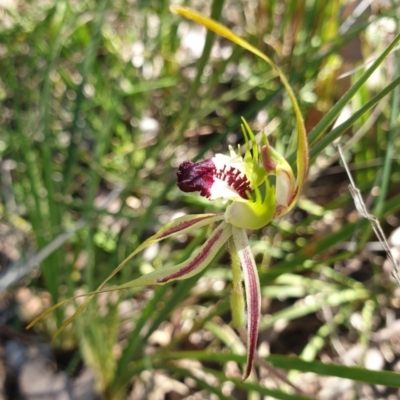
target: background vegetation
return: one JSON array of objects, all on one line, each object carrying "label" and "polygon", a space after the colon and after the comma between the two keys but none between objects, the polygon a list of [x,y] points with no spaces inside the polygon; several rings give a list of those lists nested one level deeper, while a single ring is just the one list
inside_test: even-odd
[{"label": "background vegetation", "polygon": [[[160,0],[9,1],[0,4],[0,134],[1,176],[0,233],[2,306],[0,316],[3,347],[10,337],[30,336],[23,328],[39,311],[63,298],[94,289],[137,245],[170,219],[181,214],[215,211],[219,206],[194,195],[181,194],[175,186],[175,171],[180,162],[206,157],[241,142],[240,117],[245,116],[255,131],[266,129],[277,149],[293,158],[294,115],[279,80],[264,63],[226,41],[168,12],[169,2]],[[291,215],[250,236],[263,287],[263,314],[259,342],[260,353],[310,397],[328,399],[398,399],[400,347],[398,339],[400,309],[399,290],[389,276],[391,268],[367,221],[358,219],[334,142],[339,135],[356,183],[371,211],[380,219],[387,236],[393,234],[392,246],[399,246],[400,190],[398,115],[399,53],[382,54],[398,33],[398,3],[391,1],[243,0],[186,1],[187,5],[224,23],[274,59],[287,75],[295,90],[306,120],[311,147],[310,181],[296,210]],[[57,351],[59,366],[73,378],[87,365],[95,372],[98,392],[107,399],[181,399],[304,398],[261,367],[247,382],[240,381],[240,367],[245,361],[243,346],[229,323],[229,258],[223,253],[202,275],[173,285],[102,295],[51,344]],[[195,236],[154,245],[130,262],[110,283],[119,284],[157,268],[181,261],[190,255],[207,234],[207,229]],[[59,310],[34,328],[34,332],[48,339],[73,310],[73,304]],[[344,122],[331,129],[338,114]]]}]

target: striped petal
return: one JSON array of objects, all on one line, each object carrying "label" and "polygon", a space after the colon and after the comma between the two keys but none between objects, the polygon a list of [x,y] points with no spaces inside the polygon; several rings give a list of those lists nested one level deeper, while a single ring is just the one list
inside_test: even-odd
[{"label": "striped petal", "polygon": [[245,230],[232,227],[232,233],[234,242],[242,267],[244,278],[246,296],[247,314],[247,363],[246,370],[243,377],[243,380],[247,379],[251,372],[256,351],[261,305],[261,298],[259,278],[254,258],[250,248],[247,236]]},{"label": "striped petal", "polygon": [[[223,214],[199,214],[197,215],[189,215],[180,217],[171,221],[164,226],[154,235],[149,238],[144,242],[133,252],[118,265],[113,271],[99,286],[95,292],[88,293],[83,296],[87,296],[85,302],[78,307],[73,315],[66,319],[52,337],[57,337],[65,327],[69,325],[86,307],[95,294],[105,291],[118,290],[119,288],[115,288],[105,290],[103,289],[106,283],[114,276],[137,254],[152,244],[167,238],[183,234],[215,222],[220,221],[224,218]],[[62,305],[74,299],[82,296],[75,296],[58,303],[46,310],[33,320],[27,327],[30,328],[43,318]]]},{"label": "striped petal", "polygon": [[231,227],[230,225],[223,222],[216,228],[214,230],[211,235],[198,251],[197,251],[188,259],[182,263],[175,266],[160,269],[152,272],[139,278],[126,283],[115,288],[116,289],[123,289],[141,286],[164,284],[175,280],[179,280],[188,278],[198,273],[208,266],[219,250],[227,241],[232,234]]},{"label": "striped petal", "polygon": [[180,217],[170,221],[160,229],[157,233],[147,240],[138,248],[137,252],[141,251],[145,247],[151,244],[164,239],[170,237],[186,233],[190,231],[207,225],[217,221],[221,221],[223,218],[223,214],[197,214],[195,215],[188,215]]},{"label": "striped petal", "polygon": [[117,273],[137,254],[149,246],[167,238],[186,233],[224,219],[223,214],[197,214],[195,215],[188,215],[177,218],[169,222],[160,229],[157,233],[146,240],[117,267],[97,289],[99,290]]}]

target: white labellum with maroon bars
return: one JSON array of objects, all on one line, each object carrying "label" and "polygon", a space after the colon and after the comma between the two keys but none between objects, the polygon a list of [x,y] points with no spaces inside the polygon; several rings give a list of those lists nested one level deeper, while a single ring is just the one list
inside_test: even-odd
[{"label": "white labellum with maroon bars", "polygon": [[[266,225],[273,219],[286,213],[296,194],[296,182],[291,168],[284,158],[270,146],[265,135],[261,134],[261,151],[258,150],[254,135],[245,120],[242,127],[246,141],[246,149],[243,157],[230,148],[230,156],[218,154],[211,158],[195,163],[188,161],[183,162],[178,169],[177,175],[178,187],[185,192],[198,192],[203,196],[211,200],[221,199],[226,202],[231,201],[225,212],[225,221],[236,227],[246,229],[259,229]],[[271,174],[276,176],[275,187],[271,187],[268,178]]]},{"label": "white labellum with maroon bars", "polygon": [[222,199],[226,201],[242,198],[247,200],[248,196],[247,193],[251,192],[251,187],[248,179],[245,174],[243,160],[241,157],[235,155],[230,157],[222,154],[216,154],[214,157],[197,163],[186,161],[181,164],[177,172],[178,182],[178,186],[182,191],[187,192],[198,191],[203,196],[211,200]]}]

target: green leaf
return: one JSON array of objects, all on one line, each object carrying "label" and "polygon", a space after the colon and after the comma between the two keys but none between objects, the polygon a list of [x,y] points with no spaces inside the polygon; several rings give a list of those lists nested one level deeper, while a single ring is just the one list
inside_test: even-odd
[{"label": "green leaf", "polygon": [[381,385],[400,388],[400,374],[388,371],[383,371],[369,370],[364,368],[339,365],[324,363],[317,361],[308,362],[297,358],[278,355],[270,355],[265,359],[277,368],[282,368],[286,370],[295,370],[303,372],[313,372],[319,375],[323,375],[339,377],[349,379],[360,382],[371,384]]}]

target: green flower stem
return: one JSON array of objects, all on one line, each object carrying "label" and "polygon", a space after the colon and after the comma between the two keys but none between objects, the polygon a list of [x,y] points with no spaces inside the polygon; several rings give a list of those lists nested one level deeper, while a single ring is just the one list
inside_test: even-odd
[{"label": "green flower stem", "polygon": [[228,242],[228,246],[231,258],[232,270],[232,281],[231,304],[232,318],[234,326],[238,329],[245,328],[246,321],[245,310],[245,300],[243,286],[243,279],[240,260],[238,256],[236,248],[232,236]]}]

